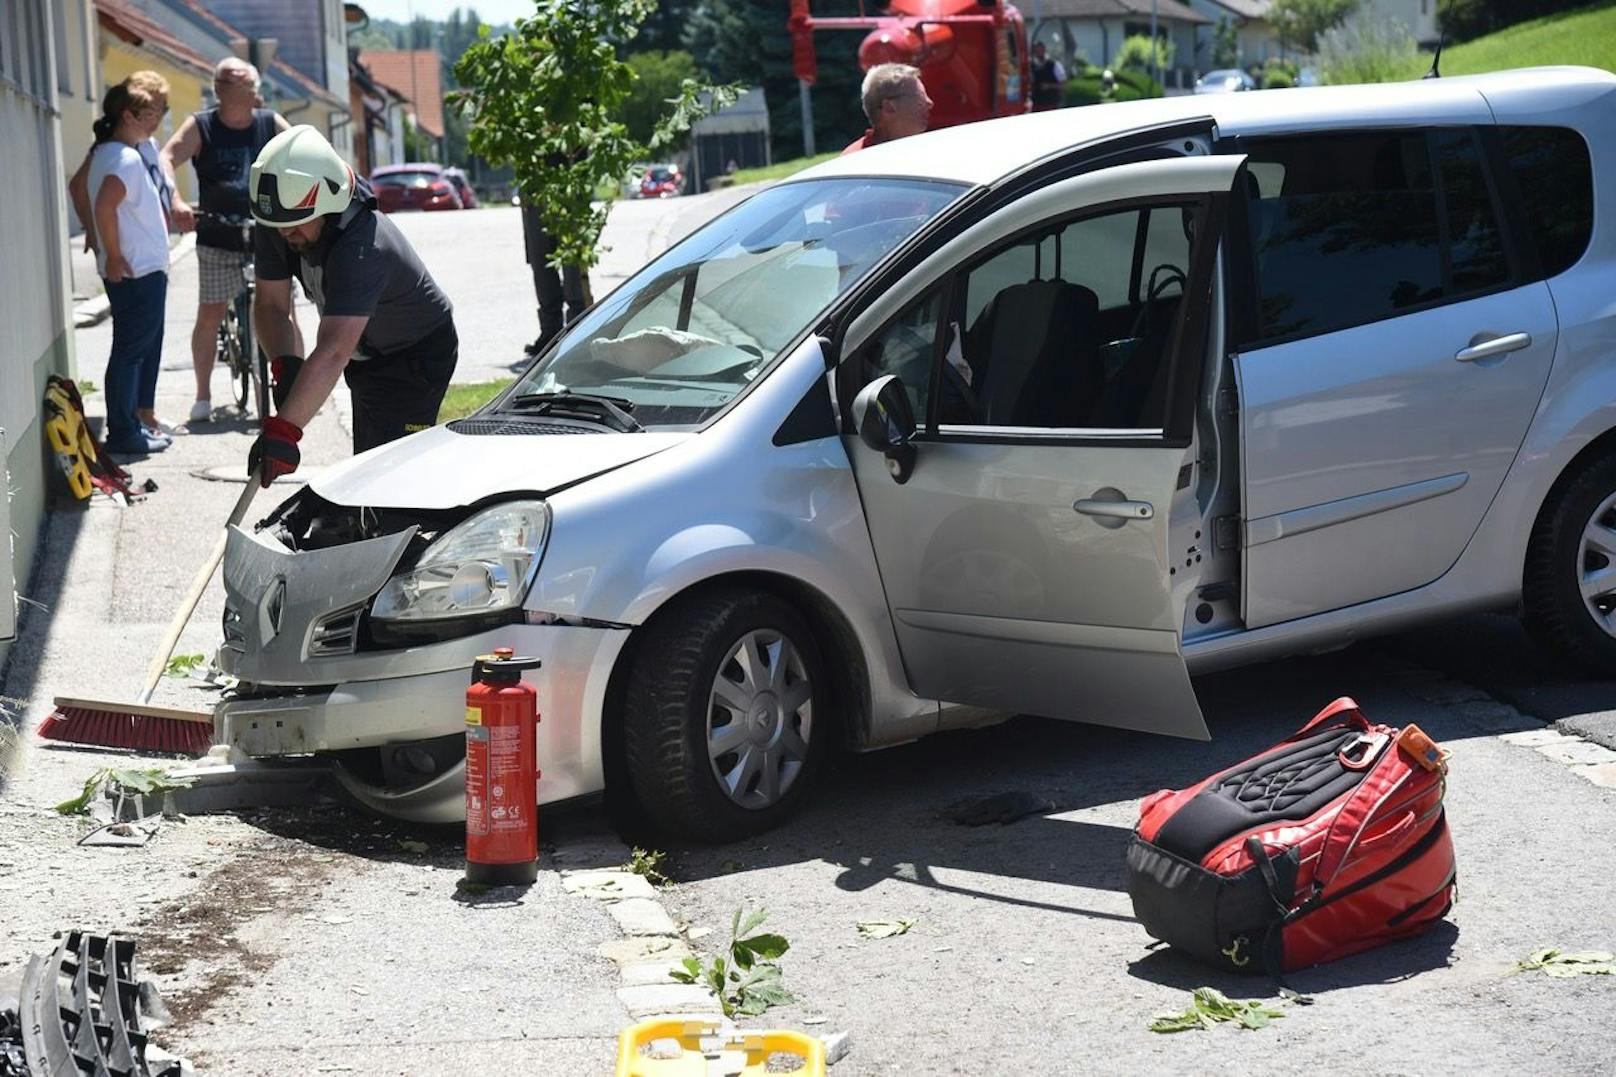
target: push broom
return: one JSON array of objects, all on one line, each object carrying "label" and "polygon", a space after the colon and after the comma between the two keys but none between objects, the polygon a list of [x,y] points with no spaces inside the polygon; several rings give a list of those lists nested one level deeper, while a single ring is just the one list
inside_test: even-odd
[{"label": "push broom", "polygon": [[38,727],[39,736],[52,740],[149,752],[199,756],[205,754],[213,742],[212,714],[149,705],[181,635],[225,553],[229,529],[242,521],[260,484],[257,476],[251,474],[206,562],[199,569],[146,672],[144,689],[134,703],[56,697],[53,712]]}]

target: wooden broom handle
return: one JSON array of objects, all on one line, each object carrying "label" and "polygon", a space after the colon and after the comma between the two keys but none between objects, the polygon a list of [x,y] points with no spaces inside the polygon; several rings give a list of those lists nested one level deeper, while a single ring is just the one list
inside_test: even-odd
[{"label": "wooden broom handle", "polygon": [[200,567],[167,630],[158,651],[146,671],[144,688],[137,701],[138,706],[149,702],[164,673],[177,642],[224,556],[230,528],[239,524],[245,516],[260,485],[258,475],[249,475],[225,527],[221,532],[205,564]]}]

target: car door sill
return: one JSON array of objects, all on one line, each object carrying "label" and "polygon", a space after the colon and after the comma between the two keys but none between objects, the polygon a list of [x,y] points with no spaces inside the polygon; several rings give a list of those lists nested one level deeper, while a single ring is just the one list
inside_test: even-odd
[{"label": "car door sill", "polygon": [[912,628],[951,634],[1000,640],[1099,650],[1112,650],[1161,654],[1178,654],[1178,634],[1171,630],[1077,624],[905,609],[896,610],[898,621]]},{"label": "car door sill", "polygon": [[1248,548],[1403,507],[1457,491],[1467,484],[1468,473],[1460,472],[1284,512],[1247,521],[1245,543]]}]

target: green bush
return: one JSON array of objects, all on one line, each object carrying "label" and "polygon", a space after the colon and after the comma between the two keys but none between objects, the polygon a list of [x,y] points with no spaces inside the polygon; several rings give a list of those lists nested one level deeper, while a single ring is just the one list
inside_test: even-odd
[{"label": "green bush", "polygon": [[1380,22],[1368,17],[1356,17],[1320,35],[1317,55],[1322,83],[1333,85],[1379,83],[1417,79],[1428,67],[1428,63],[1420,56],[1412,32],[1399,22]]},{"label": "green bush", "polygon": [[1271,89],[1290,88],[1295,85],[1295,79],[1288,73],[1282,70],[1272,69],[1264,72],[1263,78],[1260,84],[1262,89]]},{"label": "green bush", "polygon": [[1163,88],[1145,72],[1133,69],[1118,69],[1113,72],[1114,84],[1110,92],[1106,92],[1103,78],[1104,70],[1091,64],[1073,75],[1066,84],[1063,93],[1063,104],[1068,107],[1090,105],[1164,96]]},{"label": "green bush", "polygon": [[1170,39],[1157,37],[1153,51],[1151,37],[1147,34],[1137,34],[1125,38],[1113,62],[1113,69],[1119,71],[1126,69],[1150,70],[1154,67],[1170,68],[1177,48]]}]

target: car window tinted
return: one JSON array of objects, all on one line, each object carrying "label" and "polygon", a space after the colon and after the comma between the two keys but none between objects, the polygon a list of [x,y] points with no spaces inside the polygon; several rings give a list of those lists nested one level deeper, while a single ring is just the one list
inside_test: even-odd
[{"label": "car window tinted", "polygon": [[1165,423],[1170,346],[1178,322],[1191,253],[1190,206],[1166,205],[1122,210],[1050,226],[989,254],[962,273],[945,326],[935,412],[939,425],[1058,429],[1160,429]]},{"label": "car window tinted", "polygon": [[[867,384],[887,374],[896,375],[902,383],[910,400],[913,413],[921,422],[928,414],[932,361],[941,306],[941,290],[933,290],[895,319],[858,351],[859,384]],[[945,380],[943,393],[945,400],[957,396],[957,387]],[[957,361],[951,372],[955,381],[959,378],[962,368]],[[957,359],[958,347],[950,348]],[[969,369],[964,369],[964,378],[969,379]]]},{"label": "car window tinted", "polygon": [[1515,179],[1525,211],[1526,224],[1536,243],[1543,276],[1552,276],[1567,269],[1581,257],[1591,238],[1593,214],[1593,192],[1589,154],[1583,138],[1569,129],[1549,127],[1500,127],[1508,168]]},{"label": "car window tinted", "polygon": [[1444,291],[1453,295],[1485,290],[1508,282],[1510,274],[1507,255],[1475,132],[1465,128],[1434,131],[1432,138],[1442,187],[1449,261],[1449,280]]},{"label": "car window tinted", "polygon": [[589,311],[538,364],[526,372],[504,406],[521,407],[520,395],[564,392],[608,396],[634,406],[634,418],[646,427],[698,425],[736,396],[827,307],[965,190],[952,183],[888,179],[836,179],[786,183],[764,190],[675,245]]}]

